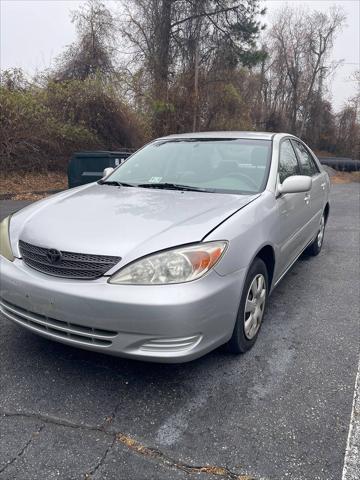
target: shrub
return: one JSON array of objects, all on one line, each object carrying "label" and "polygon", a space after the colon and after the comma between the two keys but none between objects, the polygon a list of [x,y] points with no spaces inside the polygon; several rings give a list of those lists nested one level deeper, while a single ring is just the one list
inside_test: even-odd
[{"label": "shrub", "polygon": [[115,92],[96,78],[83,81],[76,80],[60,82],[49,82],[42,86],[26,83],[17,70],[12,77],[9,72],[2,76],[2,83],[0,87],[0,128],[2,133],[0,148],[0,167],[9,170],[64,169],[72,153],[79,150],[116,149],[123,147],[138,147],[144,140],[141,125],[129,107],[123,102],[119,100]]},{"label": "shrub", "polygon": [[0,127],[2,134],[0,148],[0,166],[9,170],[20,169],[26,170],[43,169],[50,167],[56,167],[56,159],[67,155],[75,149],[91,146],[94,149],[99,143],[96,135],[84,126],[59,121],[54,114],[41,100],[41,92],[34,90],[12,91],[0,86],[0,107],[1,111],[0,122]]}]

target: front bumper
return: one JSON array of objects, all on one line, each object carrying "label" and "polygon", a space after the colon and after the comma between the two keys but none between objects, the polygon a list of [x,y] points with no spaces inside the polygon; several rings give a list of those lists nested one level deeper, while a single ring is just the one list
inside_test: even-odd
[{"label": "front bumper", "polygon": [[18,258],[12,263],[0,256],[0,268],[1,276],[0,295],[1,299],[0,310],[9,319],[36,333],[63,343],[109,354],[145,360],[164,362],[185,362],[201,356],[227,341],[232,336],[245,274],[244,270],[223,277],[213,271],[199,280],[182,284],[158,286],[109,285],[105,277],[92,281],[67,280],[43,274],[29,268]]}]

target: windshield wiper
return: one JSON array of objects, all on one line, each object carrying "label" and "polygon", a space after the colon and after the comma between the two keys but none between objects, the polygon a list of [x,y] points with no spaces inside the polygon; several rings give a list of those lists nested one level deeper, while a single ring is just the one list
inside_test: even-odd
[{"label": "windshield wiper", "polygon": [[213,190],[192,186],[165,182],[166,183],[148,183],[138,184],[137,187],[145,188],[164,189],[174,190],[189,191],[209,192],[213,192]]},{"label": "windshield wiper", "polygon": [[101,180],[97,182],[102,185],[119,186],[132,187],[136,186],[136,185],[118,181],[103,181]]},{"label": "windshield wiper", "polygon": [[150,188],[157,189],[165,189],[172,190],[189,191],[210,192],[214,192],[215,190],[186,185],[171,183],[163,182],[165,183],[153,183],[131,184],[127,183],[118,181],[107,181],[99,180],[98,183],[102,185],[118,186],[133,187]]}]

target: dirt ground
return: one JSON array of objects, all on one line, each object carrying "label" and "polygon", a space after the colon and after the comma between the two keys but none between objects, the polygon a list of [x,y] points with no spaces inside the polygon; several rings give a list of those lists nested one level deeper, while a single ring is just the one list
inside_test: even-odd
[{"label": "dirt ground", "polygon": [[333,184],[340,184],[356,182],[360,182],[360,171],[356,172],[337,172],[332,176],[330,177]]},{"label": "dirt ground", "polygon": [[5,198],[15,200],[35,200],[40,199],[54,192],[54,190],[63,190],[67,188],[67,177],[65,173],[57,172],[51,172],[47,173],[29,173],[4,175],[0,177],[0,198]]}]

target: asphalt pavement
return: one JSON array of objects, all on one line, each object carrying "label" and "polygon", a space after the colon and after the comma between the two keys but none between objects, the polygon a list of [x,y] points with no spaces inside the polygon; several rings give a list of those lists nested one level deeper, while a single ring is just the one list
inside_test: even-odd
[{"label": "asphalt pavement", "polygon": [[[322,252],[317,258],[302,256],[270,297],[267,315],[255,347],[244,356],[232,356],[221,349],[191,363],[178,365],[161,365],[131,361],[83,351],[47,340],[30,333],[0,317],[0,480],[25,480],[63,479],[124,480],[245,479],[247,475],[257,480],[341,480],[351,414],[359,351],[359,184],[333,185],[331,196],[331,209]],[[8,200],[1,203],[2,217],[26,203]]]}]

